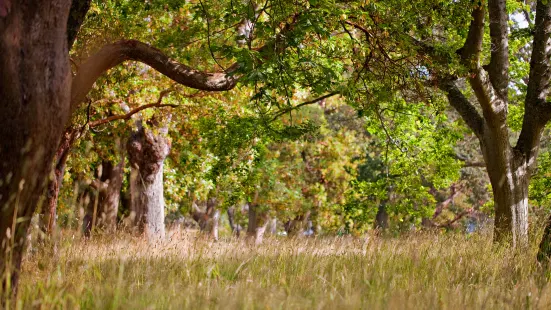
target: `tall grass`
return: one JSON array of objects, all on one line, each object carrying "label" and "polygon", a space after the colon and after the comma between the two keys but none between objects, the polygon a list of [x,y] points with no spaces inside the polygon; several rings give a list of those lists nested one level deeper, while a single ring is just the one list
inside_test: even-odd
[{"label": "tall grass", "polygon": [[308,239],[267,238],[262,246],[254,246],[245,241],[230,238],[212,242],[195,233],[176,233],[167,241],[161,244],[151,244],[143,240],[122,234],[109,237],[96,237],[88,241],[66,235],[59,244],[56,252],[40,249],[26,256],[17,303],[19,308],[144,309],[294,309],[335,309],[380,308],[403,309],[512,308],[551,309],[551,297],[550,274],[535,262],[536,244],[529,249],[515,252],[493,246],[489,234],[483,233],[470,235],[452,234],[416,233],[398,238],[370,236],[363,238],[339,237]]}]

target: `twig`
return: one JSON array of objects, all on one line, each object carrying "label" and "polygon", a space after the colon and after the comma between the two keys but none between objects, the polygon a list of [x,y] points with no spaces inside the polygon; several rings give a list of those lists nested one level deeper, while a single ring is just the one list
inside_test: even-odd
[{"label": "twig", "polygon": [[307,101],[297,105],[284,110],[279,112],[275,114],[271,121],[274,121],[281,116],[289,112],[297,109],[303,106],[304,106],[316,103],[320,101],[331,97],[340,94],[337,92],[332,92],[323,96]]}]

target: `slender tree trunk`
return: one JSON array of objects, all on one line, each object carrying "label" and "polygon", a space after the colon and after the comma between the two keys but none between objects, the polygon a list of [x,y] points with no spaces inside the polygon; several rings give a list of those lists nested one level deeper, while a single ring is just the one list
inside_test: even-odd
[{"label": "slender tree trunk", "polygon": [[55,164],[53,174],[48,183],[46,195],[46,202],[42,210],[42,216],[39,224],[41,231],[44,235],[51,235],[56,226],[57,214],[57,207],[60,190],[62,183],[66,165],[70,152],[70,150],[75,140],[80,133],[80,130],[69,126],[65,131],[55,155]]},{"label": "slender tree trunk", "polygon": [[269,234],[274,235],[278,234],[277,233],[277,218],[273,218],[269,221],[268,226],[268,228],[267,229]]},{"label": "slender tree trunk", "polygon": [[39,2],[22,0],[17,1],[5,0],[0,3],[0,142],[0,240],[0,273],[4,293],[16,290],[19,272],[30,221],[42,195],[51,169],[51,164],[62,133],[69,116],[70,74],[67,49],[66,26],[70,4],[69,0],[56,0]]},{"label": "slender tree trunk", "polygon": [[235,207],[233,206],[229,208],[228,208],[227,212],[229,224],[233,234],[234,234],[238,237],[240,236],[241,228],[241,226],[236,222],[235,215]]},{"label": "slender tree trunk", "polygon": [[537,256],[537,260],[543,263],[549,263],[549,261],[551,257],[551,214],[547,219],[543,236],[539,246],[539,250]]},{"label": "slender tree trunk", "polygon": [[127,146],[128,154],[132,169],[130,182],[131,198],[131,209],[134,214],[135,218],[134,222],[139,233],[144,233],[149,240],[164,238],[165,234],[164,217],[164,208],[165,206],[163,188],[163,163],[169,152],[169,145],[168,141],[165,137],[166,133],[166,129],[156,134],[140,125],[139,124],[138,129],[129,140]]}]

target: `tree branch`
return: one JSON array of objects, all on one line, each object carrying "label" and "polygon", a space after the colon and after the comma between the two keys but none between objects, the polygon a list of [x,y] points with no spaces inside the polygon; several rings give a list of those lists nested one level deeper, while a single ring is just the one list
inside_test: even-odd
[{"label": "tree branch", "polygon": [[81,65],[73,81],[71,95],[71,111],[74,111],[84,99],[93,86],[96,80],[106,71],[125,61],[130,60],[139,61],[148,65],[178,83],[195,89],[209,91],[224,91],[232,89],[236,86],[240,76],[235,73],[240,66],[236,63],[227,69],[227,73],[220,72],[210,73],[197,70],[169,58],[161,51],[141,42],[134,40],[123,40],[115,43],[106,45],[98,52]]},{"label": "tree branch", "polygon": [[509,74],[508,72],[509,66],[508,33],[508,14],[506,8],[506,0],[489,0],[488,5],[489,10],[491,46],[491,56],[490,63],[488,67],[488,72],[491,83],[502,100],[507,101],[508,94]]},{"label": "tree branch", "polygon": [[466,123],[471,130],[478,136],[482,135],[484,124],[484,120],[476,109],[459,89],[455,83],[455,80],[449,79],[440,85],[440,88],[447,93],[447,97],[450,104],[460,115]]},{"label": "tree branch", "polygon": [[433,220],[436,219],[449,204],[452,203],[456,196],[460,193],[462,189],[456,187],[456,183],[451,186],[451,193],[449,197],[440,203],[438,204],[432,217]]},{"label": "tree branch", "polygon": [[433,225],[437,228],[447,228],[449,227],[462,218],[466,215],[471,214],[474,210],[475,209],[471,208],[460,213],[453,219],[445,223],[441,224],[435,224]]},{"label": "tree branch", "polygon": [[515,149],[521,152],[529,160],[537,151],[542,131],[545,125],[551,119],[551,103],[547,102],[547,97],[549,93],[549,86],[551,75],[551,66],[549,61],[551,46],[551,1],[537,1],[535,28],[530,66],[530,71],[525,102],[525,111],[522,128],[517,144]]},{"label": "tree branch", "polygon": [[467,38],[461,50],[461,59],[463,64],[468,68],[471,73],[468,80],[483,111],[484,118],[491,124],[497,125],[499,127],[501,123],[506,121],[507,108],[505,99],[497,100],[495,92],[488,75],[480,65],[480,55],[482,47],[484,32],[484,24],[485,12],[483,4],[473,8],[472,14],[472,18]]},{"label": "tree branch", "polygon": [[334,96],[340,94],[337,92],[332,92],[317,98],[304,102],[292,107],[282,110],[275,114],[271,121],[274,121],[281,116],[287,113],[307,105],[314,104],[320,101]]},{"label": "tree branch", "polygon": [[158,107],[178,107],[178,105],[172,104],[162,104],[163,98],[168,94],[174,90],[172,89],[168,90],[162,91],[156,103],[147,104],[136,108],[123,115],[116,115],[105,118],[97,121],[91,122],[87,125],[91,128],[110,122],[117,120],[127,120],[131,118],[135,114],[141,111],[149,108]]},{"label": "tree branch", "polygon": [[461,59],[464,65],[471,69],[477,69],[479,65],[480,54],[482,49],[482,45],[484,33],[484,16],[485,14],[484,7],[480,5],[480,6],[473,8],[471,15],[472,19],[470,24],[468,33],[467,38],[463,46],[460,50]]}]

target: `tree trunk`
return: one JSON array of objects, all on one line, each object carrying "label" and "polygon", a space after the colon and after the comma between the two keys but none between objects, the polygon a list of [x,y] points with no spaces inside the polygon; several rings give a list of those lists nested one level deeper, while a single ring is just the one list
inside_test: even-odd
[{"label": "tree trunk", "polygon": [[[192,208],[192,215],[193,219],[197,222],[200,228],[201,232],[208,232],[214,240],[218,240],[219,222],[220,216],[220,212],[217,206],[217,202],[215,198],[209,198],[207,201],[207,205],[205,211],[201,211],[195,202],[193,203]],[[230,224],[231,226],[231,219]]]},{"label": "tree trunk", "polygon": [[238,237],[240,236],[241,228],[241,226],[236,222],[235,215],[235,207],[233,206],[229,208],[228,208],[227,212],[229,224],[233,234],[234,234]]},{"label": "tree trunk", "polygon": [[[528,187],[530,176],[528,165],[527,163],[535,160],[527,160],[525,156],[513,149],[504,138],[500,139],[499,135],[493,134],[493,130],[486,126],[483,135],[480,140],[485,162],[492,187],[494,198],[495,217],[494,230],[494,240],[497,242],[511,242],[513,247],[518,246],[524,247],[528,245]],[[534,156],[538,152],[532,152]]]},{"label": "tree trunk", "polygon": [[51,177],[48,183],[46,195],[46,202],[42,209],[42,216],[39,224],[41,231],[44,236],[48,236],[52,234],[56,226],[57,214],[57,207],[60,189],[62,184],[64,174],[67,160],[70,153],[70,150],[75,140],[80,133],[80,130],[70,127],[65,130],[55,155],[53,175]]},{"label": "tree trunk", "polygon": [[119,206],[124,172],[124,157],[121,156],[120,160],[115,166],[112,162],[104,161],[102,165],[105,167],[102,174],[103,182],[108,184],[106,189],[100,192],[99,199],[99,209],[100,219],[97,224],[108,233],[113,233],[116,231],[118,210]]},{"label": "tree trunk", "polygon": [[67,52],[66,25],[70,4],[69,0],[57,0],[39,2],[22,0],[5,0],[0,2],[0,139],[2,143],[0,147],[0,245],[2,256],[0,263],[3,292],[15,291],[30,220],[38,204],[51,170],[51,164],[62,133],[69,116],[70,71]]},{"label": "tree trunk", "polygon": [[251,203],[248,210],[249,216],[247,232],[248,237],[253,239],[255,244],[261,244],[263,240],[264,233],[269,222],[269,217],[266,212],[259,212],[257,204]]},{"label": "tree trunk", "polygon": [[273,218],[269,221],[268,226],[268,228],[267,229],[269,234],[274,235],[278,234],[277,233],[277,218]]},{"label": "tree trunk", "polygon": [[123,179],[124,159],[122,156],[120,162],[115,165],[110,161],[106,160],[102,161],[101,172],[93,184],[95,188],[99,193],[97,195],[98,198],[97,203],[89,204],[86,210],[86,218],[89,219],[89,223],[83,227],[85,236],[89,236],[91,231],[96,227],[100,228],[106,232],[111,233],[116,232],[117,216]]},{"label": "tree trunk", "polygon": [[162,130],[159,134],[154,134],[150,129],[146,129],[139,124],[138,131],[133,134],[129,140],[127,145],[128,155],[132,168],[130,184],[131,196],[131,209],[135,217],[134,222],[140,235],[144,233],[149,240],[164,238],[165,234],[164,217],[164,208],[165,206],[163,188],[163,162],[169,152],[170,147],[168,141],[165,137],[166,133],[166,129]]},{"label": "tree trunk", "polygon": [[309,221],[311,212],[307,211],[306,213],[301,215],[297,215],[293,220],[289,220],[284,226],[288,236],[294,236],[301,235],[305,232],[305,228],[306,228]]},{"label": "tree trunk", "polygon": [[385,231],[388,229],[389,225],[389,216],[386,209],[386,205],[382,202],[378,207],[378,212],[377,212],[374,224],[374,229]]},{"label": "tree trunk", "polygon": [[551,215],[550,215],[547,220],[543,236],[539,246],[539,250],[537,256],[537,260],[540,262],[544,263],[548,263],[551,258]]}]

